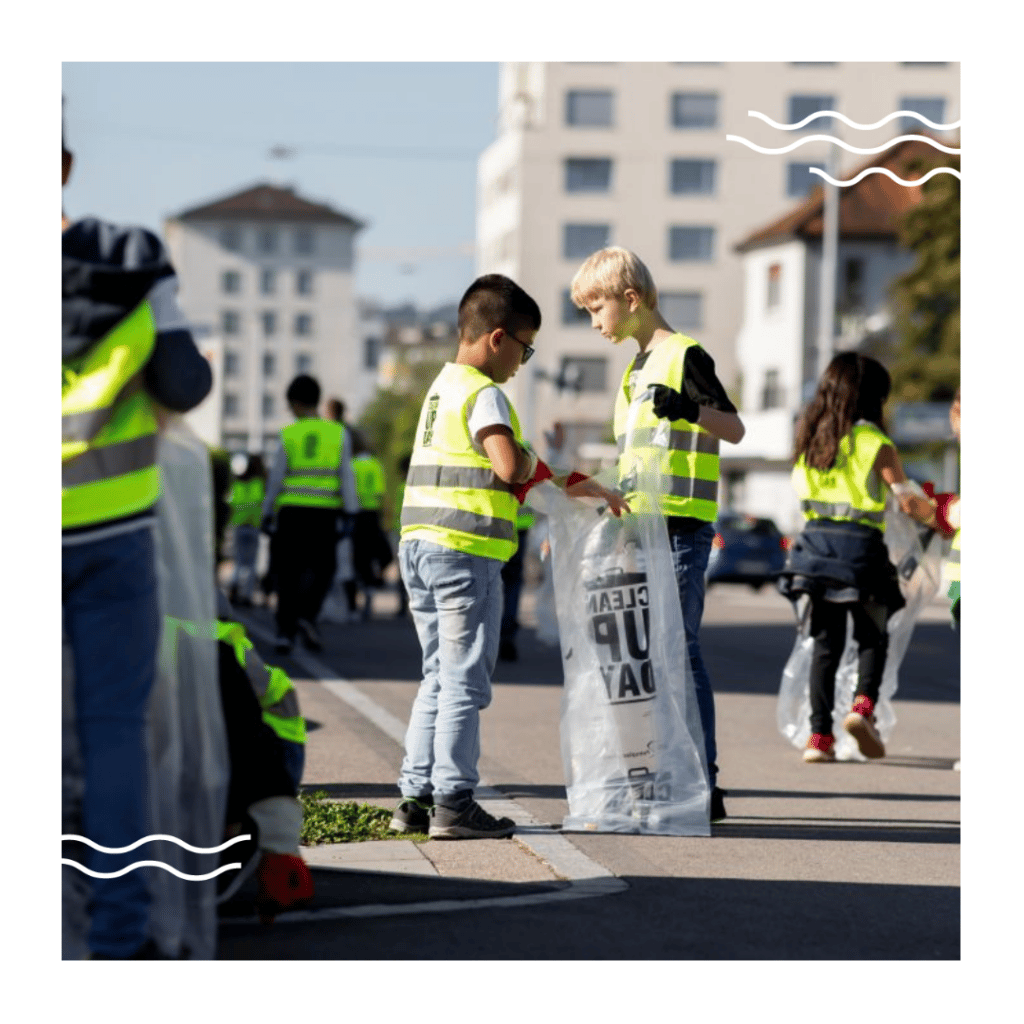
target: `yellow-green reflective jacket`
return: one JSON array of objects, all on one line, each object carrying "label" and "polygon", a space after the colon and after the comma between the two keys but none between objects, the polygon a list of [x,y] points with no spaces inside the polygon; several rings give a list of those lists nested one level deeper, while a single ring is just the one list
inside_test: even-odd
[{"label": "yellow-green reflective jacket", "polygon": [[655,383],[678,389],[683,378],[686,350],[700,343],[678,332],[654,346],[629,391],[630,376],[636,356],[626,370],[616,397],[614,416],[614,432],[618,449],[620,487],[634,511],[644,511],[646,497],[635,490],[644,478],[657,490],[660,509],[665,516],[683,516],[713,523],[718,511],[719,440],[696,423],[681,419],[669,422],[654,415],[652,402],[646,399],[640,405],[632,425],[632,435],[627,439],[630,403]]},{"label": "yellow-green reflective jacket", "polygon": [[835,464],[826,471],[807,467],[803,454],[798,459],[790,477],[801,504],[801,510],[808,521],[822,519],[857,523],[884,531],[887,488],[873,467],[880,448],[893,443],[876,425],[861,421],[839,443]]},{"label": "yellow-green reflective jacket", "polygon": [[281,739],[301,744],[306,742],[305,722],[300,712],[294,685],[283,669],[266,665],[258,655],[240,623],[220,620],[203,625],[167,615],[165,619],[166,627],[164,640],[174,661],[173,653],[176,649],[178,630],[182,631],[193,637],[227,643],[233,648],[236,659],[248,677],[259,702],[263,720]]},{"label": "yellow-green reflective jacket", "polygon": [[339,473],[344,431],[343,425],[336,422],[309,417],[299,419],[281,430],[282,441],[287,457],[287,467],[281,492],[276,501],[275,507],[290,505],[314,507],[338,508],[342,506]]},{"label": "yellow-green reflective jacket", "polygon": [[230,525],[236,526],[243,525],[259,527],[261,520],[261,508],[265,492],[264,482],[259,478],[255,477],[247,481],[237,480],[233,483],[230,498],[231,512]]},{"label": "yellow-green reflective jacket", "polygon": [[[511,488],[495,474],[489,458],[474,450],[469,432],[467,406],[482,389],[495,386],[494,381],[472,366],[447,362],[433,384],[421,411],[402,506],[400,536],[404,539],[421,538],[455,550],[507,562],[518,545],[516,522],[519,504]],[[509,403],[514,440],[521,445],[522,436],[518,418]]]},{"label": "yellow-green reflective jacket", "polygon": [[352,458],[352,467],[360,508],[364,510],[379,510],[382,506],[385,487],[385,482],[383,468],[380,462],[373,455],[363,454]]},{"label": "yellow-green reflective jacket", "polygon": [[156,462],[157,423],[152,403],[142,386],[142,371],[153,350],[156,335],[154,319],[149,303],[144,301],[81,356],[62,363],[62,529],[98,524],[144,511],[155,503],[160,494],[160,476]]}]

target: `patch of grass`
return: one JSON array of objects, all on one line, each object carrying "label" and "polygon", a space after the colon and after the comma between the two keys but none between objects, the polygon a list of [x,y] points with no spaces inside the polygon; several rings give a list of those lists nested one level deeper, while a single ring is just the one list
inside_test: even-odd
[{"label": "patch of grass", "polygon": [[311,845],[393,839],[409,839],[424,841],[428,836],[417,834],[398,834],[390,831],[389,826],[392,812],[372,805],[331,801],[325,791],[320,790],[313,792],[302,792],[299,797],[303,810],[303,823],[299,841],[304,845]]}]

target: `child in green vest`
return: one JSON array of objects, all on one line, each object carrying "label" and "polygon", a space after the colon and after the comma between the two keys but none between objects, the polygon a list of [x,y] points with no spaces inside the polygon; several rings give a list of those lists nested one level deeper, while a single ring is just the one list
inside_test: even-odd
[{"label": "child in green vest", "polygon": [[[428,832],[435,839],[501,838],[510,835],[516,826],[509,818],[495,819],[474,800],[480,749],[479,714],[491,701],[491,678],[498,651],[502,605],[501,568],[516,550],[518,499],[513,489],[538,477],[538,458],[522,436],[517,415],[501,388],[530,357],[542,317],[535,301],[514,282],[498,274],[477,278],[462,298],[458,311],[459,347],[455,361],[446,364],[428,391],[416,432],[401,514],[400,568],[423,653],[422,681],[411,711],[399,784],[402,797],[390,824],[396,832]],[[601,497],[617,515],[629,506],[619,497],[587,479],[570,492]]]},{"label": "child in green vest", "polygon": [[[703,733],[711,789],[710,820],[725,818],[724,792],[715,785],[718,773],[713,690],[700,648],[699,633],[705,598],[705,574],[715,532],[714,523],[718,508],[718,441],[738,443],[746,431],[715,372],[714,360],[695,340],[673,330],[658,309],[656,287],[647,266],[633,253],[617,246],[595,252],[578,270],[571,284],[571,301],[591,314],[592,327],[615,345],[632,338],[639,350],[625,371],[615,404],[614,431],[620,447],[621,486],[628,495],[631,489],[631,473],[638,457],[649,463],[657,459],[661,468],[659,504],[666,520]],[[671,421],[671,431],[665,431],[668,449],[660,451],[643,440],[661,435],[662,420]],[[652,401],[641,401],[632,430],[627,430],[633,404],[646,393]]]},{"label": "child in green vest", "polygon": [[229,587],[229,598],[232,604],[242,607],[251,607],[256,580],[256,565],[259,547],[261,515],[265,489],[266,472],[262,458],[259,454],[251,454],[248,459],[245,469],[233,483],[230,497],[231,513],[229,524],[233,529],[233,558],[234,566]]}]

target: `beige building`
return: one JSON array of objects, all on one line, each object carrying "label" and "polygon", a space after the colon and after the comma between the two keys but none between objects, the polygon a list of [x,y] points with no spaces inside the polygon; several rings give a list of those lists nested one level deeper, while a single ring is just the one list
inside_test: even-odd
[{"label": "beige building", "polygon": [[226,197],[185,211],[165,222],[165,237],[179,278],[181,306],[201,338],[208,335],[220,339],[220,440],[230,451],[272,451],[278,443],[278,431],[293,419],[285,401],[285,390],[296,373],[309,373],[319,380],[325,397],[337,395],[353,406],[348,390],[355,388],[360,399],[372,389],[377,367],[368,368],[353,285],[355,236],[364,224],[347,214],[297,195],[291,188],[261,183]]},{"label": "beige building", "polygon": [[734,245],[805,197],[820,180],[808,171],[811,164],[824,168],[829,150],[836,152],[841,173],[868,159],[821,141],[808,141],[787,154],[763,154],[725,136],[740,136],[764,148],[780,149],[808,136],[828,134],[862,149],[878,146],[924,125],[899,119],[868,131],[816,118],[801,131],[781,130],[747,114],[754,109],[781,124],[797,123],[814,111],[832,109],[858,123],[872,124],[899,110],[913,110],[940,124],[960,120],[959,65],[954,63],[504,63],[500,65],[498,136],[478,161],[477,272],[502,272],[514,278],[539,301],[544,319],[535,359],[507,385],[528,435],[536,439],[557,419],[567,424],[569,449],[607,437],[615,389],[636,346],[611,347],[567,301],[571,278],[588,253],[611,243],[635,250],[650,268],[659,288],[661,309],[673,326],[698,339],[714,356],[722,382],[738,402],[745,387],[737,342],[744,316],[743,267]]}]

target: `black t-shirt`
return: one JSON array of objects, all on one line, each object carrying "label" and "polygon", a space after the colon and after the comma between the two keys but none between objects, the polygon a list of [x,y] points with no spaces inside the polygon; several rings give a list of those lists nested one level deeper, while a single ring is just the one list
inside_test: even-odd
[{"label": "black t-shirt", "polygon": [[[736,408],[727,395],[716,374],[713,357],[698,345],[692,345],[685,351],[682,378],[679,382],[664,382],[669,386],[687,394],[697,404],[725,412],[737,412]],[[669,532],[692,533],[707,523],[702,520],[693,517],[667,516],[666,521]],[[642,368],[651,354],[651,348],[638,354],[631,368],[631,376]]]}]

